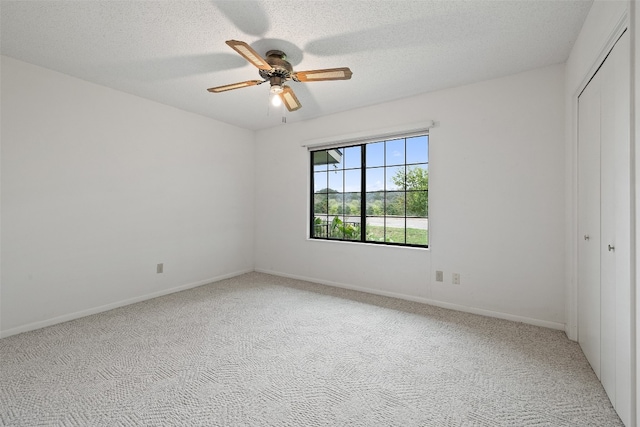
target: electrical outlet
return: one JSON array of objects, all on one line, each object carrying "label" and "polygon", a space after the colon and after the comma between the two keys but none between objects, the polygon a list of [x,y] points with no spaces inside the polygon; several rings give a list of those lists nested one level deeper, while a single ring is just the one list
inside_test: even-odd
[{"label": "electrical outlet", "polygon": [[438,282],[443,282],[443,271],[436,271],[436,279],[434,279]]},{"label": "electrical outlet", "polygon": [[163,273],[163,263],[159,263],[158,265],[157,263],[157,273],[160,274],[158,273]]},{"label": "electrical outlet", "polygon": [[452,284],[456,285],[460,285],[460,274],[458,273],[453,273],[452,278]]}]

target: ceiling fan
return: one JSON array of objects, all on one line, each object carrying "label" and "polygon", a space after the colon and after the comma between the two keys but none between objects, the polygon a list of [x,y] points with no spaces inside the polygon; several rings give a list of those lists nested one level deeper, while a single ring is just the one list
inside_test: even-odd
[{"label": "ceiling fan", "polygon": [[259,69],[259,73],[263,80],[252,80],[215,87],[206,89],[210,92],[215,93],[251,86],[259,85],[268,81],[271,85],[270,92],[279,98],[289,111],[294,111],[300,109],[301,105],[291,88],[283,83],[289,80],[300,82],[335,80],[347,80],[351,78],[353,72],[347,67],[294,72],[290,63],[286,59],[286,54],[279,50],[271,50],[266,53],[266,59],[261,56],[245,42],[234,40],[230,40],[225,43]]}]

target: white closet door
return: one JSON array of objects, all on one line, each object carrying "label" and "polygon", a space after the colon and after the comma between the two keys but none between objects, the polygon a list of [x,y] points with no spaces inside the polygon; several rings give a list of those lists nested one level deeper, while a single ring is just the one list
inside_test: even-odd
[{"label": "white closet door", "polygon": [[581,238],[578,247],[578,333],[579,343],[625,425],[632,425],[633,416],[632,394],[631,303],[631,199],[630,172],[631,168],[630,147],[630,57],[629,35],[627,31],[618,41],[594,77],[580,96],[578,102],[578,227]]},{"label": "white closet door", "polygon": [[614,80],[616,64],[615,57],[618,46],[617,44],[598,72],[600,88],[600,119],[601,133],[600,137],[601,153],[600,165],[601,169],[601,240],[600,257],[601,273],[600,278],[601,312],[600,324],[601,334],[601,374],[600,379],[612,402],[615,403],[616,389],[615,385],[616,369],[615,359],[616,353],[616,318],[615,314],[616,300],[616,194],[615,189],[617,174],[615,168],[615,160],[616,142],[614,136],[616,131],[613,127],[616,114],[615,95]]},{"label": "white closet door", "polygon": [[602,367],[608,370],[602,374],[602,382],[618,413],[626,425],[630,425],[632,407],[631,310],[631,196],[630,103],[630,39],[628,31],[618,41],[602,67],[601,101],[602,201],[602,269],[601,273],[602,287]]},{"label": "white closet door", "polygon": [[578,340],[585,355],[599,379],[600,377],[600,308],[601,304],[600,285],[600,208],[601,202],[600,193],[600,76],[598,73],[580,96],[578,105],[579,121],[578,136],[579,140],[578,151],[578,230],[580,238],[578,246]]}]

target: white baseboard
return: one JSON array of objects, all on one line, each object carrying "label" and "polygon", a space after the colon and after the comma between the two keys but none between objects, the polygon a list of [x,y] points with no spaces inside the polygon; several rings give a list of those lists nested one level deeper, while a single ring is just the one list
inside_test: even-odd
[{"label": "white baseboard", "polygon": [[0,331],[0,338],[4,338],[13,335],[34,330],[91,315],[143,301],[204,285],[245,274],[253,271],[253,269],[248,269],[186,284],[171,288],[112,303],[80,311],[59,316],[45,320],[31,323],[3,331]]},{"label": "white baseboard", "polygon": [[[534,325],[557,330],[565,331],[565,324],[537,319],[478,308],[449,303],[410,295],[367,288],[305,276],[295,275],[263,269],[254,269],[257,272],[312,282],[334,287],[347,289],[406,300],[458,311],[481,315]],[[234,277],[254,271],[251,268],[191,283],[100,306],[20,326],[0,332],[0,339],[13,335],[34,330],[91,315],[169,294]]]},{"label": "white baseboard", "polygon": [[289,274],[263,269],[256,269],[257,272],[283,277],[317,283],[329,286],[353,290],[373,294],[417,302],[448,309],[512,321],[564,331],[565,329],[565,324],[532,318],[506,313],[499,312],[473,307],[461,305],[409,295],[398,293],[367,288],[309,277]]}]

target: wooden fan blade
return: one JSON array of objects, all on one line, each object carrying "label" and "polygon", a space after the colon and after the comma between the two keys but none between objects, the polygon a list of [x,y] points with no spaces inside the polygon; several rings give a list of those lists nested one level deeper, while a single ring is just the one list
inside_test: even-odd
[{"label": "wooden fan blade", "polygon": [[251,80],[249,81],[241,82],[207,89],[210,92],[214,93],[218,93],[230,90],[251,86],[258,85],[264,82],[261,80]]},{"label": "wooden fan blade", "polygon": [[267,70],[273,69],[270,65],[253,49],[246,43],[241,41],[233,40],[229,40],[225,42],[228,45],[253,65],[260,69]]},{"label": "wooden fan blade", "polygon": [[347,80],[351,78],[352,74],[351,70],[347,66],[342,68],[324,69],[304,71],[293,73],[293,79],[302,82],[316,81],[337,80]]},{"label": "wooden fan blade", "polygon": [[282,91],[279,95],[282,101],[289,111],[295,111],[301,108],[301,105],[295,94],[292,89],[288,86],[284,86]]}]

